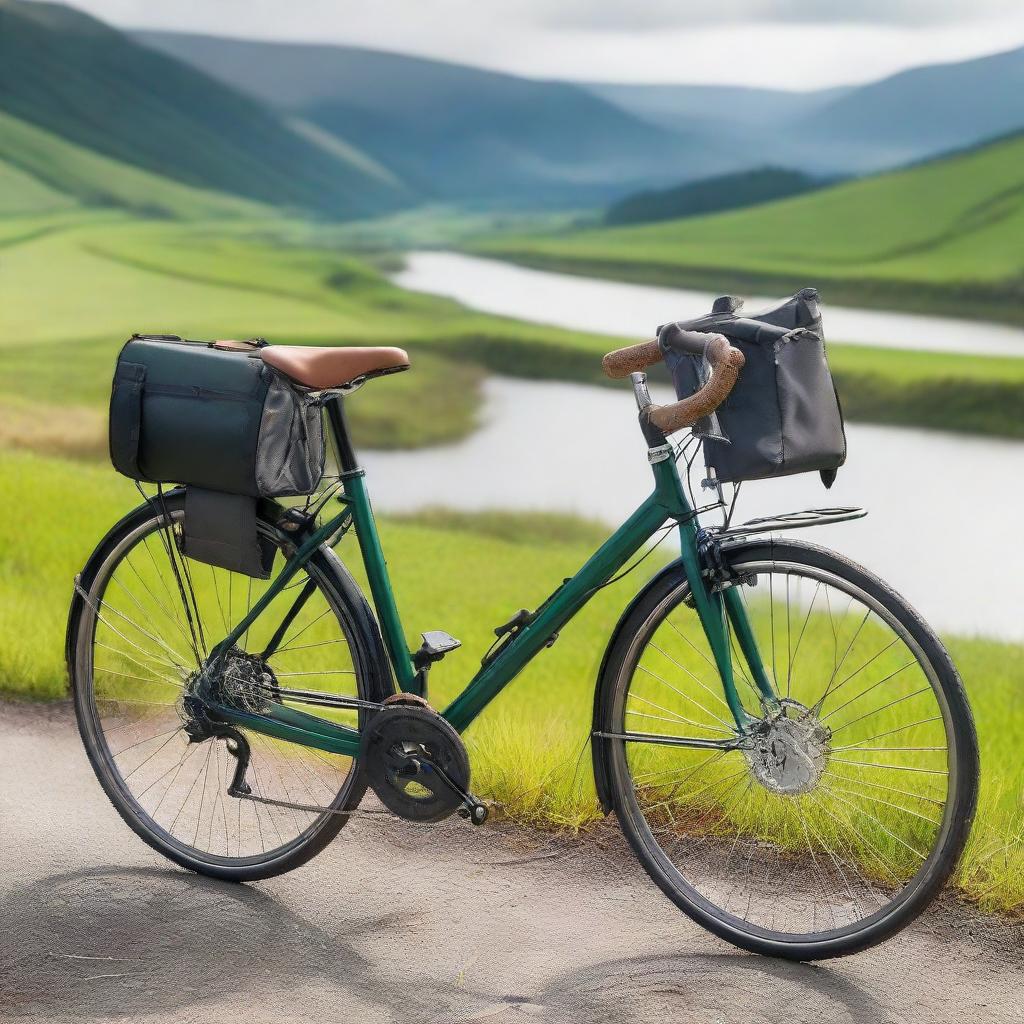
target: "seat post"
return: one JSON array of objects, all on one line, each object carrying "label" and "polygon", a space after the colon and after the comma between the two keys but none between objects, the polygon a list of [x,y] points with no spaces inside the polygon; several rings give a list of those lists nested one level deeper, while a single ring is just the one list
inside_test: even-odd
[{"label": "seat post", "polygon": [[352,445],[344,410],[343,399],[340,395],[336,395],[325,403],[328,419],[337,449],[342,473],[349,473],[359,469],[357,459]]}]

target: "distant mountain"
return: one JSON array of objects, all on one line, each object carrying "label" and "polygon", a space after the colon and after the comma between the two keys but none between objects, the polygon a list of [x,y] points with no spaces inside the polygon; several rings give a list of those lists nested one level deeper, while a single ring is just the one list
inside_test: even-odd
[{"label": "distant mountain", "polygon": [[731,209],[739,209],[815,190],[833,182],[782,168],[764,167],[749,171],[742,171],[688,183],[671,189],[633,194],[611,205],[604,216],[607,225],[624,225],[678,219]]},{"label": "distant mountain", "polygon": [[845,166],[860,167],[892,166],[913,161],[928,155],[953,150],[1024,128],[1024,48],[962,62],[916,68],[857,89],[818,108],[800,127],[821,144],[830,147],[837,160]]},{"label": "distant mountain", "polygon": [[747,156],[747,164],[759,164],[768,156],[773,162],[814,172],[849,174],[890,168],[962,148],[1024,128],[1024,52],[1023,48],[962,62],[927,66],[906,71],[867,85],[809,92],[795,92],[727,86],[590,84],[587,88],[633,115],[669,129],[682,122],[693,133],[704,132]]},{"label": "distant mountain", "polygon": [[703,124],[710,130],[716,129],[734,134],[738,128],[748,132],[786,123],[808,115],[851,91],[849,87],[803,92],[739,86],[652,84],[616,84],[595,83],[586,85],[588,89],[634,115],[657,125],[674,130],[682,124],[692,128],[696,124]]},{"label": "distant mountain", "polygon": [[0,110],[86,149],[200,189],[211,189],[281,206],[291,206],[333,217],[363,216],[395,208],[410,201],[409,191],[385,170],[339,138],[328,147],[247,96],[181,62],[141,46],[131,38],[78,11],[58,4],[0,0]]},{"label": "distant mountain", "polygon": [[567,83],[536,81],[444,62],[351,47],[263,43],[191,35],[147,32],[134,34],[137,41],[187,62],[282,111],[345,139],[399,175],[411,189],[445,199],[503,202],[546,201],[588,204],[640,188],[677,182],[739,167],[748,158],[720,146],[702,130],[690,132],[682,119],[669,130],[646,122],[584,88]]}]

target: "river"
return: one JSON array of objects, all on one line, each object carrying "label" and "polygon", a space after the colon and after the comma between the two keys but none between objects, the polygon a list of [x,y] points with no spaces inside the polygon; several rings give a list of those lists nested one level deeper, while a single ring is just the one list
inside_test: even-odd
[{"label": "river", "polygon": [[[838,504],[864,505],[870,512],[865,520],[801,531],[809,539],[834,547],[870,567],[908,597],[936,628],[1024,641],[1024,551],[1018,527],[1024,502],[1024,443],[913,429],[848,424],[849,458],[832,490],[824,490],[815,474],[745,484],[737,508],[736,521],[776,512]],[[648,494],[651,477],[628,383],[619,389],[493,377],[487,379],[481,427],[464,441],[427,450],[364,453],[371,491],[379,509],[401,511],[441,504],[467,509],[496,508],[559,510],[618,524]],[[519,268],[509,266],[503,313],[543,321],[545,308],[557,301],[551,292],[522,287]],[[429,259],[424,275],[412,280],[412,268],[425,268],[418,256],[397,280],[427,290],[437,266]],[[639,320],[654,323],[667,311],[654,309]],[[610,286],[605,281],[583,281],[597,294]],[[655,401],[672,401],[670,391],[655,388]],[[564,279],[571,294],[582,279],[546,274]],[[956,322],[944,322],[944,337],[951,337]],[[487,260],[490,279],[503,267]],[[436,290],[448,293],[464,285],[461,281]],[[355,401],[373,401],[369,387]],[[698,306],[674,310],[675,317],[685,315]],[[699,460],[693,476],[695,489],[701,476]],[[583,318],[573,326],[591,326]]]},{"label": "river", "polygon": [[[657,325],[675,320],[693,318],[711,310],[712,293],[634,284],[530,269],[495,260],[442,251],[419,251],[406,254],[406,267],[391,278],[404,288],[452,297],[467,306],[487,312],[581,330],[643,340],[652,336]],[[898,348],[1024,357],[1024,328],[993,323],[825,305],[824,324],[829,339],[845,343]],[[747,297],[746,308],[752,311],[777,301],[779,297]]]}]

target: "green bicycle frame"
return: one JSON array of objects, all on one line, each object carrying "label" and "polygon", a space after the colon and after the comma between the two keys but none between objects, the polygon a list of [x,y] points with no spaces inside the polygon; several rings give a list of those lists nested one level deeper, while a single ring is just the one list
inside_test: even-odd
[{"label": "green bicycle frame", "polygon": [[[743,603],[731,587],[719,591],[706,584],[699,552],[696,516],[686,497],[671,450],[666,446],[651,451],[654,491],[572,577],[568,578],[546,599],[528,623],[510,635],[484,663],[459,696],[440,713],[458,731],[463,732],[489,704],[623,566],[671,519],[679,524],[681,559],[695,608],[708,640],[737,732],[743,734],[750,720],[735,689],[729,625],[764,701],[777,700],[764,669]],[[399,615],[362,470],[355,463],[338,397],[327,410],[341,457],[344,510],[324,523],[299,546],[261,598],[211,654],[211,661],[226,653],[317,551],[351,518],[392,672],[400,691],[417,693],[420,683]],[[339,754],[358,755],[360,740],[358,730],[280,704],[259,715],[211,702],[211,708],[222,721],[285,740]]]}]

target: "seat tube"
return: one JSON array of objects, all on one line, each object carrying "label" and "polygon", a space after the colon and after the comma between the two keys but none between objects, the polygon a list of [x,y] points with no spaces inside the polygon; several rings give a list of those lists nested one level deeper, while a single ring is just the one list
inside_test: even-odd
[{"label": "seat tube", "polygon": [[403,692],[419,692],[419,685],[395,600],[366,485],[364,472],[358,465],[347,427],[341,397],[334,397],[326,403],[328,419],[338,453],[345,496],[348,501],[363,562],[386,649],[399,687]]}]

